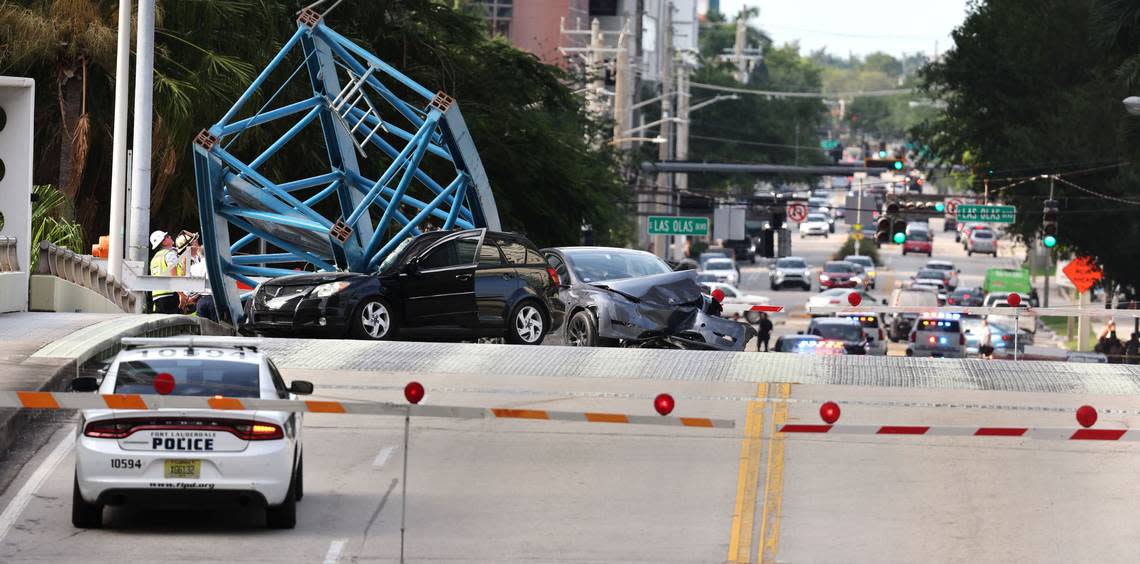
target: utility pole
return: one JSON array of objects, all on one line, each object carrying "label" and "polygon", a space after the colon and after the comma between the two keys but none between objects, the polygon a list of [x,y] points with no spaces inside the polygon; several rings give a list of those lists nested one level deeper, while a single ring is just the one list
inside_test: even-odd
[{"label": "utility pole", "polygon": [[122,280],[122,264],[124,256],[124,248],[126,176],[128,172],[126,158],[129,117],[131,8],[132,0],[120,0],[119,5],[117,59],[116,63],[112,167],[108,260],[108,271],[115,279]]},{"label": "utility pole", "polygon": [[629,21],[627,17],[618,39],[615,69],[614,124],[613,142],[620,151],[629,148],[629,141],[620,141],[631,127],[630,111],[631,101],[631,80],[629,46]]},{"label": "utility pole", "polygon": [[[660,125],[660,137],[667,140],[659,146],[659,161],[669,161],[671,156],[671,128],[673,112],[672,98],[673,64],[673,29],[672,18],[673,6],[672,2],[665,2],[661,23],[663,39],[658,46],[659,61],[658,76],[662,92],[662,121]],[[656,213],[663,213],[662,198],[669,196],[671,173],[659,172],[657,174],[653,208]],[[655,253],[663,257],[668,254],[664,248],[665,236],[658,235],[653,237]]]},{"label": "utility pole", "polygon": [[[675,157],[679,162],[688,160],[690,126],[690,100],[689,75],[690,69],[683,63],[678,65],[676,69],[678,93],[678,115],[681,120],[678,124],[677,131]],[[687,173],[677,173],[675,177],[674,188],[671,199],[673,204],[673,215],[680,216],[680,193],[688,188]],[[688,236],[674,236],[673,257],[678,260],[683,258],[684,241]]]},{"label": "utility pole", "polygon": [[144,273],[149,253],[150,188],[152,152],[152,110],[155,0],[139,0],[137,19],[138,23],[133,138],[133,149],[132,194],[130,225],[131,238],[129,259],[143,262]]},{"label": "utility pole", "polygon": [[591,114],[595,116],[603,115],[608,105],[604,100],[604,57],[603,52],[604,46],[600,23],[595,17],[591,23],[590,48],[587,59],[588,63],[587,74],[590,78],[589,95],[589,109]]},{"label": "utility pole", "polygon": [[744,50],[746,46],[746,39],[747,25],[744,17],[738,17],[736,23],[735,38],[733,55],[737,68],[737,81],[741,83],[746,83],[748,78],[748,73],[747,62],[744,56]]}]

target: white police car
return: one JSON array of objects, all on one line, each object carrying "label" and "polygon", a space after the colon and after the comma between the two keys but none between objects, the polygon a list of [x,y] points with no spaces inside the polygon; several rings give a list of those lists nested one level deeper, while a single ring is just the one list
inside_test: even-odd
[{"label": "white police car", "polygon": [[938,313],[936,314],[924,314],[916,321],[909,334],[909,345],[906,351],[907,356],[924,357],[965,358],[966,346],[967,341],[961,323],[961,314],[955,313]]},{"label": "white police car", "polygon": [[[104,506],[126,504],[192,506],[235,504],[266,507],[266,524],[272,528],[293,528],[296,520],[296,503],[303,496],[302,415],[292,412],[217,410],[207,408],[146,410],[116,409],[83,409],[78,425],[72,517],[74,527],[100,528]],[[195,336],[160,339],[123,339],[124,348],[113,361],[101,384],[93,378],[75,378],[72,390],[116,394],[158,394],[174,396],[281,399],[312,393],[312,383],[296,380],[288,387],[270,360],[257,350],[256,339],[227,339]]]}]

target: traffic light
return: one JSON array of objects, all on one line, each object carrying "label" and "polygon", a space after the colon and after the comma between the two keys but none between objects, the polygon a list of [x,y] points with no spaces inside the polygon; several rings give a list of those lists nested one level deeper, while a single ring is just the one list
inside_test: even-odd
[{"label": "traffic light", "polygon": [[865,167],[870,168],[883,168],[889,171],[902,172],[905,167],[905,163],[903,159],[893,158],[887,158],[885,154],[880,158],[870,158],[864,159]]},{"label": "traffic light", "polygon": [[899,213],[900,209],[900,205],[897,202],[893,201],[888,203],[886,209],[886,215],[895,215]]},{"label": "traffic light", "polygon": [[906,236],[905,234],[907,222],[903,219],[899,218],[895,218],[892,222],[892,240],[897,244],[901,244],[905,242]]},{"label": "traffic light", "polygon": [[942,202],[936,202],[934,208],[937,213],[944,213],[945,211],[945,204]]},{"label": "traffic light", "polygon": [[890,238],[891,218],[884,216],[878,218],[876,225],[876,242],[881,245],[890,242]]},{"label": "traffic light", "polygon": [[1045,200],[1043,214],[1043,244],[1048,248],[1052,248],[1057,244],[1059,204],[1057,200]]}]

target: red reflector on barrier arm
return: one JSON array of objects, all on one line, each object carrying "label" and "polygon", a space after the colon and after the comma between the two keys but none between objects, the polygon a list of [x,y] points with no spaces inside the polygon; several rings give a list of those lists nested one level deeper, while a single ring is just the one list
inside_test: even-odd
[{"label": "red reflector on barrier arm", "polygon": [[755,305],[751,307],[751,311],[763,312],[774,313],[783,312],[783,306],[763,305]]},{"label": "red reflector on barrier arm", "polygon": [[779,427],[779,432],[786,433],[826,433],[832,429],[833,425],[815,424],[787,424]]},{"label": "red reflector on barrier arm", "polygon": [[888,434],[911,435],[923,435],[931,428],[928,426],[881,426],[876,434]]},{"label": "red reflector on barrier arm", "polygon": [[981,427],[973,434],[976,436],[1022,436],[1029,430],[1026,428],[1012,428],[990,427]]},{"label": "red reflector on barrier arm", "polygon": [[1115,441],[1120,439],[1128,431],[1125,429],[1079,429],[1074,432],[1069,440],[1100,440]]}]

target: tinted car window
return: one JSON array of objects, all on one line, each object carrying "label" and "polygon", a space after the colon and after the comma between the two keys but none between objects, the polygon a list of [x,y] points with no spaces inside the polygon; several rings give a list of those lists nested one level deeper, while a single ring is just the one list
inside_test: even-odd
[{"label": "tinted car window", "polygon": [[498,247],[489,239],[484,241],[479,253],[479,265],[487,267],[496,267],[501,266],[502,260]]},{"label": "tinted car window", "polygon": [[802,260],[796,259],[779,259],[776,264],[777,268],[805,268],[807,267],[806,263]]},{"label": "tinted car window", "polygon": [[873,263],[869,257],[861,256],[850,256],[845,259],[846,261],[866,267],[870,267],[874,266]]},{"label": "tinted car window", "polygon": [[731,270],[734,268],[734,264],[731,260],[725,259],[711,259],[706,264],[706,270]]},{"label": "tinted car window", "polygon": [[929,270],[921,270],[916,273],[916,278],[921,279],[927,279],[944,280],[944,275],[941,271]]},{"label": "tinted car window", "polygon": [[479,238],[473,237],[467,237],[460,239],[453,240],[438,246],[430,251],[420,259],[420,268],[424,270],[469,265],[474,263]]},{"label": "tinted car window", "polygon": [[993,237],[991,232],[985,231],[975,231],[973,234],[974,238],[979,239],[992,239]]},{"label": "tinted car window", "polygon": [[172,377],[175,385],[169,395],[190,396],[215,396],[255,398],[260,397],[259,363],[216,360],[184,359],[150,359],[120,362],[115,382],[114,393],[155,394],[154,382],[157,375],[166,373]]},{"label": "tinted car window", "polygon": [[909,239],[914,241],[925,242],[930,241],[927,232],[923,231],[913,231],[909,237]]},{"label": "tinted car window", "polygon": [[824,272],[830,272],[849,273],[854,272],[854,268],[852,265],[841,263],[830,263],[825,265]]},{"label": "tinted car window", "polygon": [[520,242],[516,241],[504,241],[500,243],[505,257],[508,264],[517,265],[527,264],[527,247]]},{"label": "tinted car window", "polygon": [[811,333],[828,339],[835,339],[849,341],[858,341],[863,339],[862,327],[858,325],[833,325],[829,324],[825,325],[821,324],[813,328]]}]

